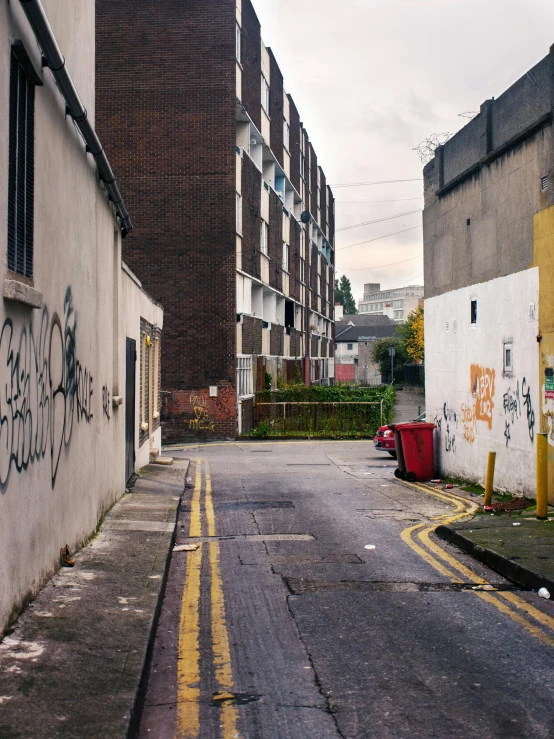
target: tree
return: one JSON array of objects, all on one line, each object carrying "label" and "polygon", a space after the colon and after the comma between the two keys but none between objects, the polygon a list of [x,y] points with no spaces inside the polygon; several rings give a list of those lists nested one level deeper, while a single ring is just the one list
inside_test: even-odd
[{"label": "tree", "polygon": [[423,305],[419,305],[415,310],[411,312],[404,323],[399,328],[399,332],[403,342],[408,357],[414,362],[419,363],[423,363],[424,359],[424,310]]},{"label": "tree", "polygon": [[343,306],[345,315],[354,315],[358,313],[352,291],[350,280],[344,275],[339,280],[335,278],[335,301],[340,303]]},{"label": "tree", "polygon": [[395,347],[394,366],[394,382],[401,383],[404,381],[404,365],[408,360],[408,356],[401,337],[388,337],[379,340],[374,343],[372,349],[372,358],[379,366],[383,382],[391,382],[391,358],[389,354],[389,348]]}]

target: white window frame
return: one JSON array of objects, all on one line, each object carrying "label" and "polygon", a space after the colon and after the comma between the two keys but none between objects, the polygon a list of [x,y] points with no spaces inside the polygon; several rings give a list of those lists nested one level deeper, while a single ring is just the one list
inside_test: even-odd
[{"label": "white window frame", "polygon": [[287,243],[283,241],[282,246],[282,268],[285,272],[289,273],[289,247]]},{"label": "white window frame", "polygon": [[287,120],[284,120],[283,125],[283,140],[284,148],[290,153],[290,126]]},{"label": "white window frame", "polygon": [[149,428],[147,410],[147,385],[148,381],[147,364],[147,354],[148,350],[147,345],[147,336],[146,332],[142,332],[141,337],[141,430],[144,431]]},{"label": "white window frame", "polygon": [[268,256],[269,227],[267,222],[262,218],[260,228],[260,250],[263,255]]},{"label": "white window frame", "polygon": [[236,24],[236,60],[239,64],[243,63],[241,61],[241,27],[237,21]]},{"label": "white window frame", "polygon": [[236,229],[237,233],[242,235],[242,195],[238,192],[236,192]]},{"label": "white window frame", "polygon": [[248,355],[238,355],[237,358],[236,370],[237,376],[237,398],[253,397],[253,375],[252,356]]},{"label": "white window frame", "polygon": [[269,85],[264,75],[262,73],[261,78],[261,105],[263,109],[269,117]]},{"label": "white window frame", "polygon": [[158,389],[159,385],[159,373],[160,351],[160,338],[154,338],[153,355],[153,386],[152,390],[153,394],[153,419],[158,419],[160,415],[159,410],[159,393]]},{"label": "white window frame", "polygon": [[[504,373],[509,374],[513,373],[513,341],[507,341],[503,343],[503,367]],[[507,360],[507,356],[509,352],[509,363]]]}]

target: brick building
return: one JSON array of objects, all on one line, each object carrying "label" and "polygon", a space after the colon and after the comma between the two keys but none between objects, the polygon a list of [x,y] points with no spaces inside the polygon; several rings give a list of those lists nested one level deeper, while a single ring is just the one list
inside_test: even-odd
[{"label": "brick building", "polygon": [[134,216],[135,230],[124,243],[124,259],[139,272],[145,288],[165,306],[164,335],[163,415],[166,440],[231,437],[248,428],[254,391],[300,373],[306,383],[333,381],[334,200],[292,97],[286,93],[276,57],[262,42],[259,22],[250,0],[167,0],[162,14],[154,0],[127,0],[121,3],[96,0],[97,126],[116,169]]}]

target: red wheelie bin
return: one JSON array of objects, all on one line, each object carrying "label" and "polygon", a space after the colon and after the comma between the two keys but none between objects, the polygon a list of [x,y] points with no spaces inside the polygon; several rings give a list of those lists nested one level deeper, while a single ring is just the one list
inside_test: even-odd
[{"label": "red wheelie bin", "polygon": [[435,475],[434,470],[433,430],[436,428],[435,424],[423,422],[395,424],[390,427],[394,430],[396,450],[399,466],[394,473],[397,478],[404,479],[411,482],[429,480],[433,479]]}]

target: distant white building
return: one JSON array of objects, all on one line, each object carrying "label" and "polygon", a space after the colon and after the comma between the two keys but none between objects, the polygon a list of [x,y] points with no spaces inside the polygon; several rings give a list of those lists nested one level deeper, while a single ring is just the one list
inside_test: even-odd
[{"label": "distant white building", "polygon": [[409,315],[423,301],[424,287],[415,285],[389,290],[381,291],[380,283],[366,283],[364,287],[364,298],[358,302],[358,310],[359,314],[383,315],[387,316],[397,323],[403,323]]}]

